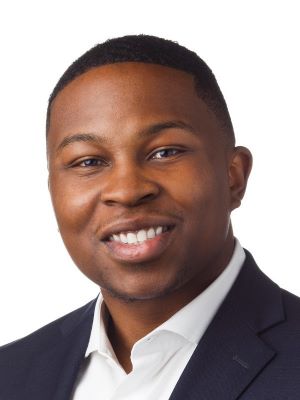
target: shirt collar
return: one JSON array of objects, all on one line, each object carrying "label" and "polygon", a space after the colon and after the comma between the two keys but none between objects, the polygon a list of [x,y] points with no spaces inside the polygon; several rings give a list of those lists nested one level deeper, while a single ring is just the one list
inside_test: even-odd
[{"label": "shirt collar", "polygon": [[[159,332],[168,331],[179,335],[192,343],[199,343],[204,333],[217,311],[236,279],[245,260],[245,253],[238,240],[235,238],[235,248],[231,259],[229,263],[222,273],[199,295],[165,322],[147,335],[145,338],[154,335],[159,334]],[[108,357],[112,357],[114,352],[106,333],[106,328],[107,318],[102,296],[100,291],[96,304],[92,328],[89,343],[84,357],[88,357],[90,353],[96,351]]]},{"label": "shirt collar", "polygon": [[104,303],[103,298],[100,291],[96,302],[93,321],[91,333],[89,343],[84,357],[88,357],[90,353],[96,351],[111,358],[114,353],[110,342],[106,334],[107,316]]},{"label": "shirt collar", "polygon": [[176,333],[193,343],[198,343],[206,330],[233,284],[236,279],[245,260],[245,253],[238,240],[236,239],[235,244],[235,248],[231,259],[229,263],[222,273],[200,294],[161,325],[151,332],[152,333],[165,330]]}]

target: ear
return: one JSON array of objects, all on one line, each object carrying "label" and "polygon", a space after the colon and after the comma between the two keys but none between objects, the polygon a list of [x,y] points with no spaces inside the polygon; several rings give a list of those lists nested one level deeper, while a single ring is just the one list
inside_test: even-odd
[{"label": "ear", "polygon": [[250,151],[245,147],[239,146],[234,148],[231,158],[229,168],[229,185],[231,205],[231,211],[239,207],[242,199],[245,193],[247,184],[248,178],[250,174],[252,166],[252,156]]}]

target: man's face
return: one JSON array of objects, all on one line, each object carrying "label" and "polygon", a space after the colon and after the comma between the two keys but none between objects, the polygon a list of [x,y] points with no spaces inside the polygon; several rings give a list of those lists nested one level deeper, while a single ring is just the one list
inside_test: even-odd
[{"label": "man's face", "polygon": [[[192,76],[168,67],[139,63],[120,63],[95,68],[76,78],[61,91],[53,102],[48,136],[49,186],[60,231],[65,244],[72,258],[82,272],[106,291],[122,299],[145,299],[156,298],[178,290],[189,290],[196,285],[205,286],[227,262],[232,250],[232,237],[230,228],[230,212],[234,207],[230,189],[229,176],[231,151],[224,144],[217,119],[196,93]],[[137,234],[142,244],[126,244],[118,241],[130,232],[144,231],[148,232],[152,225],[155,231],[161,225],[164,230],[153,238],[145,240],[145,232]],[[111,241],[113,231],[117,236]]]}]

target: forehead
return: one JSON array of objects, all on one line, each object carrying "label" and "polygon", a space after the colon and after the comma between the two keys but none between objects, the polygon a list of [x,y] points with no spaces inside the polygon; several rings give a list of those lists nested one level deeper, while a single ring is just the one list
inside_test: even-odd
[{"label": "forehead", "polygon": [[126,62],[107,65],[94,68],[74,79],[59,93],[52,103],[50,121],[49,136],[76,133],[81,131],[110,130],[116,129],[121,130],[132,129],[133,125],[138,125],[155,122],[159,120],[182,120],[198,129],[209,131],[218,129],[216,118],[196,92],[193,75],[171,68],[158,65],[132,62]]}]

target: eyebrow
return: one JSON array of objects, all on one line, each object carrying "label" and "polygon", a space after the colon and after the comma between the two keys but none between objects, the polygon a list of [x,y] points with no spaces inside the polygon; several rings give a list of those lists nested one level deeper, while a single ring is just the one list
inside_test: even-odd
[{"label": "eyebrow", "polygon": [[[163,130],[175,128],[180,129],[184,132],[188,131],[193,134],[197,134],[196,133],[195,129],[190,125],[185,122],[181,121],[168,121],[156,123],[145,128],[138,132],[138,136],[142,137],[146,137],[158,134]],[[79,133],[68,136],[66,136],[57,147],[56,152],[59,153],[66,147],[73,143],[82,142],[90,142],[98,144],[108,143],[110,142],[110,138],[106,136],[100,136],[93,133]]]}]

